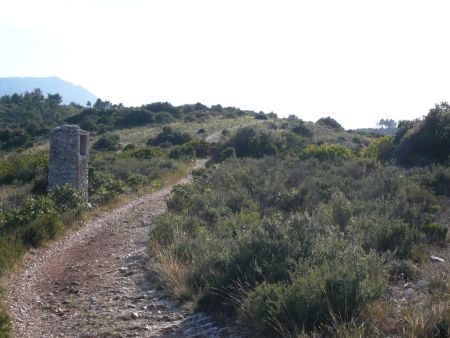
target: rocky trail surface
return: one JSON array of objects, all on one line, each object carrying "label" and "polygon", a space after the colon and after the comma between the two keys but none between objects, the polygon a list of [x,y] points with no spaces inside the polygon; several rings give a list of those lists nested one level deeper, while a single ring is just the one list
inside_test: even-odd
[{"label": "rocky trail surface", "polygon": [[[6,285],[8,301],[13,324],[15,337],[196,337],[225,337],[232,336],[228,328],[220,328],[205,314],[188,315],[180,306],[171,300],[153,284],[146,258],[148,232],[152,227],[154,218],[165,210],[165,201],[173,186],[169,186],[152,194],[143,196],[117,209],[99,216],[84,227],[47,247],[27,254],[19,271],[10,278]],[[189,175],[175,184],[184,183],[191,179]],[[197,161],[196,167],[204,166],[204,161]]]}]

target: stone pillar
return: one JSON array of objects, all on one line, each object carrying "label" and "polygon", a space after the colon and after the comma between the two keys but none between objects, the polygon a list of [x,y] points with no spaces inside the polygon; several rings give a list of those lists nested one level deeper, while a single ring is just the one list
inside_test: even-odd
[{"label": "stone pillar", "polygon": [[51,188],[69,183],[77,189],[81,191],[85,197],[86,201],[88,197],[88,171],[89,149],[89,132],[82,130],[76,125],[63,125],[52,130],[50,136],[50,151],[49,174],[48,180],[49,182],[49,188]]}]

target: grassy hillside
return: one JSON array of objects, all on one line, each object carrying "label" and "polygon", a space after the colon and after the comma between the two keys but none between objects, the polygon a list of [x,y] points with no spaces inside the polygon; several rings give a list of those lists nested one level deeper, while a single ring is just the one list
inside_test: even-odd
[{"label": "grassy hillside", "polygon": [[[177,299],[196,309],[208,311],[223,321],[240,320],[242,332],[251,337],[302,336],[375,337],[448,337],[450,328],[450,254],[448,248],[450,190],[449,145],[450,108],[445,104],[438,105],[422,120],[400,122],[395,136],[377,136],[362,132],[345,130],[332,118],[323,118],[312,124],[292,116],[283,120],[275,115],[245,111],[232,107],[193,105],[173,106],[168,103],[154,103],[137,107],[126,107],[99,100],[91,107],[63,106],[56,96],[44,98],[39,92],[0,99],[0,117],[5,137],[0,142],[2,152],[0,164],[0,275],[5,274],[21,257],[26,250],[56,238],[69,227],[79,225],[90,215],[76,190],[66,186],[47,192],[48,135],[50,128],[59,123],[75,123],[92,132],[89,197],[95,208],[109,208],[125,199],[157,189],[190,168],[195,158],[208,158],[207,168],[196,171],[192,184],[175,187],[169,200],[167,212],[158,218],[149,239],[149,251],[153,268],[161,284]],[[0,308],[0,335],[8,330],[8,317]],[[25,134],[27,142],[17,141],[8,133]],[[28,128],[32,120],[36,129]]]},{"label": "grassy hillside", "polygon": [[[90,108],[62,105],[58,96],[44,98],[38,90],[24,95],[3,96],[0,100],[0,118],[2,125],[0,147],[4,151],[0,156],[0,277],[4,276],[22,256],[28,248],[41,246],[46,242],[57,238],[70,227],[79,226],[98,210],[111,208],[135,196],[154,191],[188,172],[192,166],[196,157],[206,157],[210,155],[211,145],[205,141],[206,136],[215,133],[219,134],[225,128],[232,128],[241,124],[252,124],[258,121],[253,112],[244,112],[235,108],[207,107],[199,104],[190,106],[175,107],[165,103],[153,103],[141,109],[113,105],[99,100]],[[60,123],[79,123],[88,128],[85,118],[87,114],[96,127],[91,129],[91,149],[89,169],[89,200],[95,209],[89,211],[77,191],[67,185],[47,192],[48,158],[48,137],[50,129]],[[4,308],[0,306],[0,337],[10,331],[9,320]]]}]

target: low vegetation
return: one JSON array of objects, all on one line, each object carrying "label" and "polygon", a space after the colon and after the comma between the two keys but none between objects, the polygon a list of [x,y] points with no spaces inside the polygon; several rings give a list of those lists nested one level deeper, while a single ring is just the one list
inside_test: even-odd
[{"label": "low vegetation", "polygon": [[[429,257],[437,252],[444,256],[448,246],[448,176],[448,147],[441,147],[446,129],[440,123],[445,124],[450,112],[445,105],[439,105],[438,120],[434,109],[423,121],[417,121],[413,130],[405,133],[401,122],[396,136],[351,136],[342,137],[342,128],[330,118],[321,119],[319,125],[342,142],[328,143],[314,137],[314,127],[292,118],[258,127],[246,127],[232,133],[223,133],[222,141],[214,146],[208,168],[197,171],[191,184],[175,187],[168,202],[168,211],[158,218],[156,228],[150,234],[149,251],[161,283],[171,291],[174,297],[191,302],[195,308],[215,313],[221,318],[240,318],[244,329],[252,336],[318,336],[326,334],[342,337],[369,336],[447,337],[450,329],[450,318],[448,310],[450,285],[448,263],[441,264],[442,274],[432,280],[426,269],[438,263],[429,263]],[[414,285],[414,283],[429,283],[428,293],[421,293],[422,301],[414,305],[395,305],[397,294],[389,295],[397,285]],[[434,135],[429,146],[435,151],[422,150],[423,133]],[[432,132],[429,127],[430,119],[438,124]],[[414,148],[414,158],[407,153]]]},{"label": "low vegetation", "polygon": [[[123,195],[133,195],[158,189],[167,178],[185,171],[196,158],[208,158],[207,167],[196,171],[190,184],[175,187],[167,203],[168,210],[159,217],[149,239],[151,265],[162,284],[179,300],[228,320],[240,319],[244,335],[263,337],[314,337],[325,336],[350,337],[448,337],[450,328],[450,269],[448,249],[448,226],[450,198],[449,135],[450,107],[446,102],[435,106],[424,119],[411,121],[380,120],[381,132],[346,131],[331,117],[320,118],[316,123],[302,121],[293,115],[281,120],[274,114],[255,113],[218,105],[210,107],[200,104],[177,106],[159,102],[137,107],[126,107],[99,100],[93,106],[61,105],[60,96],[43,97],[39,90],[27,94],[0,98],[0,198],[0,276],[10,269],[28,249],[58,237],[67,228],[81,223],[87,207],[78,192],[68,185],[47,191],[48,157],[45,142],[50,128],[59,123],[74,123],[92,132],[89,177],[89,200],[94,208],[109,205]],[[11,324],[4,308],[0,306],[0,337],[9,335]],[[411,285],[412,300],[403,300],[405,286]]]},{"label": "low vegetation", "polygon": [[[0,133],[0,248],[0,277],[4,275],[22,256],[29,248],[42,246],[45,242],[57,238],[68,228],[82,224],[87,208],[77,190],[68,185],[48,191],[48,148],[45,144],[50,128],[61,123],[79,123],[81,127],[91,131],[92,141],[89,170],[89,202],[93,208],[103,208],[113,204],[124,195],[136,195],[156,190],[169,181],[186,173],[196,157],[205,158],[211,154],[211,144],[205,141],[206,130],[214,131],[221,126],[234,126],[243,120],[251,120],[254,113],[242,111],[236,108],[208,107],[200,104],[175,107],[167,103],[154,103],[138,108],[130,108],[99,100],[91,107],[85,108],[76,105],[62,106],[60,96],[50,95],[45,99],[39,90],[19,95],[0,97],[0,119],[2,126]],[[2,306],[0,312],[0,336],[8,334],[11,324]],[[174,129],[183,121],[183,132]],[[16,133],[24,136],[23,140],[14,138]]]}]

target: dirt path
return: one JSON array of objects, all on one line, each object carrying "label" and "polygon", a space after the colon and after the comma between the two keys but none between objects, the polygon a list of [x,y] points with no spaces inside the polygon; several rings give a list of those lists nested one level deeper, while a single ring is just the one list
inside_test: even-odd
[{"label": "dirt path", "polygon": [[[214,336],[222,335],[219,328],[215,327],[209,318],[202,314],[189,317],[175,304],[166,298],[152,283],[146,267],[146,252],[148,233],[153,224],[153,218],[165,210],[165,200],[171,190],[172,185],[155,193],[141,197],[122,207],[99,217],[79,230],[52,244],[48,247],[27,255],[19,272],[14,275],[6,285],[9,306],[16,337],[160,337],[168,335],[179,337],[193,335],[200,336],[196,327],[204,326],[202,330]],[[204,166],[204,161],[197,161],[196,167]],[[189,175],[178,182],[183,183],[189,180]]]}]

